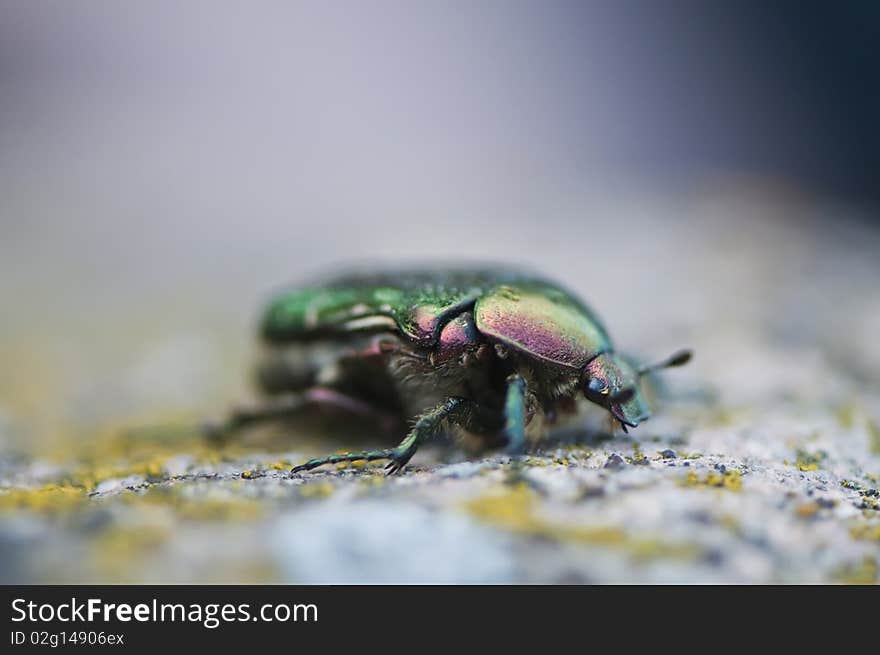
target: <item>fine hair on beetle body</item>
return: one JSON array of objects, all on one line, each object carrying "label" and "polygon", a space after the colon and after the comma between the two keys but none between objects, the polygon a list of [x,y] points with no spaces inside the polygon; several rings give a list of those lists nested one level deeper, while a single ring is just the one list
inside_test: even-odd
[{"label": "fine hair on beetle body", "polygon": [[656,364],[642,365],[617,352],[604,326],[589,307],[564,287],[533,274],[507,267],[477,267],[366,272],[339,275],[280,293],[269,305],[262,319],[261,336],[266,348],[257,369],[258,385],[266,398],[265,405],[233,412],[213,433],[228,434],[257,422],[295,416],[303,407],[318,404],[339,412],[359,415],[378,414],[394,416],[410,428],[398,446],[315,458],[293,468],[294,474],[324,465],[386,459],[389,474],[402,470],[425,440],[444,428],[469,437],[488,447],[503,446],[512,456],[524,452],[528,440],[552,425],[575,414],[580,400],[604,407],[624,431],[650,418],[650,411],[640,388],[640,379],[652,370],[686,364],[691,351],[681,351]]}]

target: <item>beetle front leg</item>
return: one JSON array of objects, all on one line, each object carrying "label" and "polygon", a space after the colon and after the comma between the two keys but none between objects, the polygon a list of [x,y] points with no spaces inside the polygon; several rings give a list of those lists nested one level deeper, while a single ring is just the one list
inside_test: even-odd
[{"label": "beetle front leg", "polygon": [[503,431],[507,441],[506,452],[512,455],[519,455],[524,452],[526,444],[525,436],[527,384],[523,377],[518,374],[512,374],[507,379],[507,385],[504,409],[505,426]]},{"label": "beetle front leg", "polygon": [[448,399],[420,416],[409,433],[397,447],[388,449],[339,454],[311,460],[290,470],[294,473],[311,470],[326,464],[360,461],[372,461],[382,459],[391,460],[385,468],[387,474],[392,475],[402,470],[425,440],[438,431],[442,424],[466,407],[469,401],[462,398],[454,397]]}]

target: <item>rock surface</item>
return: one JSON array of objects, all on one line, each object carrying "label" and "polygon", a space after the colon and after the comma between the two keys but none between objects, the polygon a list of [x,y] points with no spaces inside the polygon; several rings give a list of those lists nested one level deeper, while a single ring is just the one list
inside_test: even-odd
[{"label": "rock surface", "polygon": [[[31,411],[24,395],[0,397],[0,432],[5,436],[0,469],[0,581],[5,582],[491,582],[603,583],[608,582],[739,583],[878,582],[880,553],[880,263],[877,234],[854,222],[767,221],[754,206],[704,211],[704,221],[626,222],[599,235],[571,224],[571,243],[593,243],[599,259],[613,269],[622,232],[639,230],[634,246],[641,265],[623,267],[593,294],[589,291],[597,261],[563,267],[568,245],[535,238],[554,275],[571,280],[599,308],[619,342],[659,357],[688,344],[697,352],[692,366],[669,374],[654,419],[627,435],[606,433],[598,416],[549,438],[518,463],[496,453],[473,457],[437,445],[420,452],[403,475],[387,478],[374,466],[290,474],[291,465],[334,448],[358,445],[294,437],[280,442],[255,439],[218,448],[209,446],[184,429],[138,437],[95,426],[63,440],[58,428],[46,427],[46,412]],[[164,344],[145,346],[118,378],[101,382],[91,369],[70,375],[77,393],[56,394],[71,399],[59,423],[99,426],[110,415],[119,423],[150,423],[157,414],[143,411],[191,394],[203,409],[216,378],[235,378],[239,372],[213,358],[210,339],[174,337]],[[23,390],[7,372],[0,388]]]}]

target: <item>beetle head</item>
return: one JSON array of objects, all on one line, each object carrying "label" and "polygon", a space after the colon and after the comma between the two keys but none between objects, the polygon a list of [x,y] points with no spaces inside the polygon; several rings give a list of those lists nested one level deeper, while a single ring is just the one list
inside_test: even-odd
[{"label": "beetle head", "polygon": [[626,432],[626,426],[634,427],[650,417],[650,411],[639,386],[640,378],[647,373],[659,369],[684,365],[691,359],[691,351],[683,350],[658,363],[639,367],[634,366],[628,359],[614,353],[603,353],[592,359],[585,367],[583,382],[584,395],[587,399],[609,410]]},{"label": "beetle head", "polygon": [[639,371],[625,359],[613,353],[603,353],[592,359],[585,367],[583,390],[587,399],[607,409],[621,424],[625,431],[627,426],[635,427],[650,416],[650,411],[639,387]]}]

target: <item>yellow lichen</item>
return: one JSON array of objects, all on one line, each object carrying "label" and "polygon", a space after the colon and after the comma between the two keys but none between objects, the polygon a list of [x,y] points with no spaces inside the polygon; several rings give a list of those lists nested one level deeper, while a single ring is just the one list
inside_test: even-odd
[{"label": "yellow lichen", "polygon": [[385,485],[387,481],[387,476],[380,474],[378,475],[367,475],[360,477],[359,481],[362,487],[377,487]]},{"label": "yellow lichen", "polygon": [[632,456],[627,457],[623,458],[629,463],[635,465],[645,465],[650,463],[647,457],[642,451],[638,443],[633,443],[633,452]]},{"label": "yellow lichen", "polygon": [[742,487],[742,477],[739,471],[731,470],[724,473],[713,471],[709,471],[702,477],[698,475],[695,471],[690,471],[681,482],[682,486],[695,487],[708,487],[723,488],[733,491],[740,491]]},{"label": "yellow lichen", "polygon": [[798,505],[795,510],[796,515],[801,518],[811,518],[819,512],[820,506],[815,502],[809,502]]},{"label": "yellow lichen", "polygon": [[84,503],[87,499],[86,491],[83,487],[47,485],[32,489],[7,489],[0,492],[0,510],[8,511],[19,510],[26,510],[44,513],[58,513],[68,510]]},{"label": "yellow lichen", "polygon": [[640,560],[664,557],[668,558],[691,559],[700,555],[700,548],[692,544],[669,542],[654,538],[636,537],[617,527],[573,524],[551,521],[544,518],[537,506],[538,499],[534,491],[524,483],[517,483],[500,492],[491,493],[467,502],[464,506],[466,512],[484,522],[519,534],[562,542],[621,549],[634,558]]},{"label": "yellow lichen", "polygon": [[233,493],[219,493],[212,489],[204,493],[183,493],[184,486],[154,486],[140,491],[127,491],[110,499],[103,499],[99,502],[122,503],[133,506],[141,511],[153,509],[167,512],[181,520],[208,521],[243,521],[260,519],[267,509],[258,500],[240,496]]},{"label": "yellow lichen", "polygon": [[797,453],[795,465],[801,472],[809,472],[818,470],[820,465],[827,456],[823,450],[816,453],[809,453],[803,450],[799,450]]},{"label": "yellow lichen", "polygon": [[849,531],[852,537],[859,540],[880,541],[880,524],[876,524],[872,525],[868,524],[863,524],[852,527]]},{"label": "yellow lichen", "polygon": [[202,521],[247,521],[259,519],[264,515],[264,509],[257,501],[232,497],[233,498],[213,498],[180,500],[174,504],[178,517],[185,520]]},{"label": "yellow lichen", "polygon": [[729,471],[724,475],[724,479],[723,481],[724,487],[732,491],[739,491],[742,487],[742,477],[739,471]]},{"label": "yellow lichen", "polygon": [[857,584],[861,585],[876,584],[880,578],[880,568],[876,557],[866,555],[860,562],[846,566],[839,570],[835,577],[842,583],[847,584]]},{"label": "yellow lichen", "polygon": [[166,542],[172,534],[168,527],[163,525],[143,525],[135,527],[112,528],[99,533],[93,544],[90,559],[90,563],[98,577],[121,582],[132,581],[138,569],[137,561],[158,551]]},{"label": "yellow lichen", "polygon": [[163,526],[152,525],[133,528],[112,528],[100,533],[96,541],[96,547],[102,555],[112,554],[129,555],[154,549],[162,545],[171,534],[170,530]]},{"label": "yellow lichen", "polygon": [[880,427],[874,420],[868,420],[867,425],[867,429],[869,441],[869,449],[874,454],[880,454]]},{"label": "yellow lichen", "polygon": [[302,497],[315,498],[327,497],[335,492],[335,486],[328,482],[316,482],[304,484],[299,487],[299,492]]},{"label": "yellow lichen", "polygon": [[836,406],[834,411],[840,425],[845,429],[851,429],[855,423],[857,418],[861,415],[861,409],[854,403],[847,403]]}]

